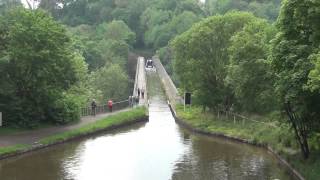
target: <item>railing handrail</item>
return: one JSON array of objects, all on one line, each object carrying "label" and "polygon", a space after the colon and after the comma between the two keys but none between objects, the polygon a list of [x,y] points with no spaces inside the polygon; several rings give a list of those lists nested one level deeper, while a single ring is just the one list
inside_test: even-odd
[{"label": "railing handrail", "polygon": [[[129,101],[127,98],[126,100],[116,101],[118,102],[113,102],[113,105],[122,103],[126,102],[130,102]],[[108,104],[106,103],[107,104],[97,105],[96,107],[106,106]],[[85,107],[81,107],[83,108],[87,108],[90,107],[91,109],[91,106],[89,105]]]},{"label": "railing handrail", "polygon": [[[109,112],[108,104],[106,103],[104,104],[95,106],[94,110],[89,104],[88,106],[84,107],[81,108],[81,117],[86,116],[98,114],[105,113]],[[127,100],[118,101],[113,103],[113,108],[111,109],[119,110],[123,108],[127,108],[130,104],[129,103],[129,99],[125,99]],[[126,105],[122,107],[121,104],[125,104]]]},{"label": "railing handrail", "polygon": [[219,112],[223,112],[226,113],[227,116],[228,114],[232,116],[234,116],[234,120],[235,122],[235,117],[239,117],[240,119],[252,121],[253,122],[265,124],[272,127],[276,127],[275,125],[268,122],[258,121],[245,116],[240,114],[235,113],[231,111],[222,110],[218,110]]}]

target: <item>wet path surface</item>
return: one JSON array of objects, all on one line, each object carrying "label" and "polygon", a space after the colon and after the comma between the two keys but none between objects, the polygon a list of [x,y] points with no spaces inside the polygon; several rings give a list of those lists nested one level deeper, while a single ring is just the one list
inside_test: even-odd
[{"label": "wet path surface", "polygon": [[124,109],[115,111],[111,113],[98,114],[95,116],[86,116],[81,118],[80,121],[73,124],[57,126],[50,127],[46,128],[42,128],[37,130],[33,130],[16,133],[15,134],[3,135],[0,136],[0,147],[13,146],[19,144],[33,144],[37,143],[40,139],[59,133],[61,133],[75,129],[77,129],[88,124],[98,121],[111,115],[118,114],[116,113],[128,111],[130,110],[130,108],[126,108]]},{"label": "wet path surface", "polygon": [[92,137],[39,151],[19,157],[0,161],[0,180],[54,180],[58,179],[77,180],[166,180],[171,179],[180,180],[211,180],[215,179],[220,180],[281,179],[285,180],[290,178],[281,167],[277,165],[277,161],[269,154],[265,150],[244,144],[236,143],[217,138],[209,138],[204,136],[194,135],[181,129],[176,125],[168,107],[158,79],[155,73],[149,73],[148,80],[148,88],[150,100],[149,114],[150,118],[149,122],[144,124],[138,124],[132,127],[118,130]]}]

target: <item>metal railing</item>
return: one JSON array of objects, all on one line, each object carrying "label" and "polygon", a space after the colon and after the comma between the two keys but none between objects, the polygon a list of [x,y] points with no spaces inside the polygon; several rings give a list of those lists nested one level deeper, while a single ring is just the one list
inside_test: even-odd
[{"label": "metal railing", "polygon": [[[110,112],[109,108],[107,104],[103,105],[96,106],[95,110],[94,108],[93,110],[91,106],[81,108],[81,117],[94,115],[95,114],[99,114],[108,113]],[[114,102],[112,107],[112,111],[116,111],[124,109],[130,107],[129,100],[122,100],[124,101]]]}]

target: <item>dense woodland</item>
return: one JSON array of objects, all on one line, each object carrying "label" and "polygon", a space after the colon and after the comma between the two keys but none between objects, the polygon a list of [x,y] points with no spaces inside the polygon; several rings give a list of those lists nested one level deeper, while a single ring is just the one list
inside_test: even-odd
[{"label": "dense woodland", "polygon": [[79,119],[79,110],[94,98],[102,103],[109,99],[120,100],[130,95],[130,84],[132,80],[128,74],[128,55],[136,49],[147,49],[157,53],[181,91],[192,91],[195,103],[206,109],[215,110],[223,109],[244,113],[264,115],[272,113],[277,114],[281,122],[290,124],[303,153],[307,159],[310,151],[309,140],[319,145],[320,137],[320,21],[320,2],[312,0],[283,0],[282,7],[280,0],[208,0],[204,3],[194,0],[37,0],[38,7],[32,6],[33,1],[29,1],[29,7],[24,9],[19,0],[0,0],[0,111],[4,112],[5,125],[34,127],[42,123],[65,123]]}]

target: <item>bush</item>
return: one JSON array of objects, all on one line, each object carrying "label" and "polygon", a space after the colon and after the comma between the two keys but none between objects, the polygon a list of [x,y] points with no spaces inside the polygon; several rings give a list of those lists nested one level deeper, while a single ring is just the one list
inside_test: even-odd
[{"label": "bush", "polygon": [[57,100],[54,105],[54,108],[52,109],[51,116],[49,116],[51,119],[53,123],[61,124],[65,124],[70,122],[77,121],[80,119],[80,112],[81,106],[74,95],[65,95],[65,96]]}]

